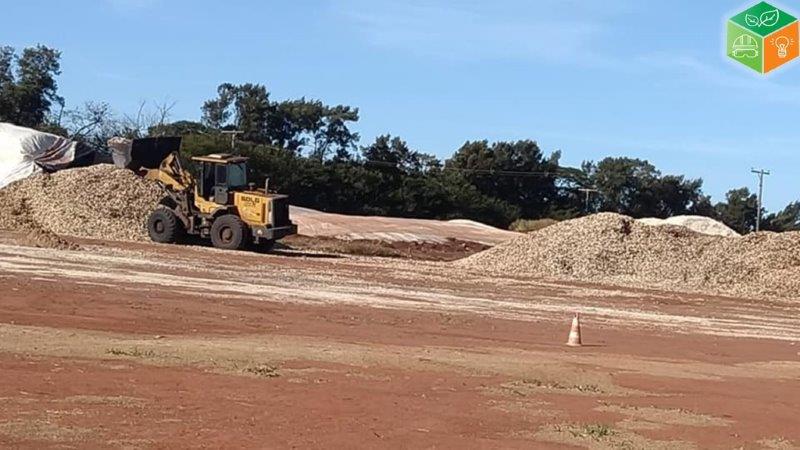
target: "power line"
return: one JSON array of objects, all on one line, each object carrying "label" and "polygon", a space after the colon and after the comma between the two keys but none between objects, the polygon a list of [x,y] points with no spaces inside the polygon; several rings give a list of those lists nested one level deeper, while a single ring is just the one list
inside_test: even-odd
[{"label": "power line", "polygon": [[765,175],[770,175],[770,171],[763,169],[758,169],[752,168],[750,172],[757,174],[759,178],[759,187],[757,201],[756,231],[756,232],[760,231],[760,227],[762,211],[763,180]]},{"label": "power line", "polygon": [[[494,175],[503,176],[530,177],[570,177],[575,178],[575,174],[570,171],[561,168],[551,171],[516,171],[489,169],[478,169],[460,168],[444,166],[440,170],[447,171],[453,171],[457,172]],[[400,163],[398,162],[371,160],[365,160],[364,162],[371,165],[380,165],[390,167],[397,167]]]}]

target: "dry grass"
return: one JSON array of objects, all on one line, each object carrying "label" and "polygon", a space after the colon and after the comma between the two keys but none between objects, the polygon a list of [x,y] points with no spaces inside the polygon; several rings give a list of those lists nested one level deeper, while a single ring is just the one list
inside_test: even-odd
[{"label": "dry grass", "polygon": [[621,449],[676,450],[696,448],[693,444],[681,441],[663,441],[650,439],[626,430],[617,429],[605,424],[596,423],[594,424],[560,424],[545,427],[537,432],[534,436],[537,440],[585,448],[602,450]]},{"label": "dry grass", "polygon": [[259,364],[246,367],[243,371],[248,374],[254,375],[258,377],[271,378],[280,376],[276,367],[265,364]]},{"label": "dry grass", "polygon": [[636,422],[647,422],[660,425],[701,426],[717,426],[721,427],[730,426],[733,422],[730,420],[695,413],[691,411],[680,409],[665,409],[654,407],[620,406],[615,405],[604,405],[594,409],[598,411],[609,412],[622,414],[636,420]]},{"label": "dry grass", "polygon": [[598,394],[602,394],[606,393],[598,384],[588,383],[582,383],[572,384],[551,380],[529,379],[522,379],[524,380],[515,381],[503,384],[501,388],[508,393],[520,396],[527,396],[542,390],[570,391],[575,393]]},{"label": "dry grass", "polygon": [[116,356],[125,356],[135,358],[152,358],[156,356],[155,352],[152,350],[143,350],[135,347],[130,349],[116,348],[111,348],[106,351],[108,354]]}]

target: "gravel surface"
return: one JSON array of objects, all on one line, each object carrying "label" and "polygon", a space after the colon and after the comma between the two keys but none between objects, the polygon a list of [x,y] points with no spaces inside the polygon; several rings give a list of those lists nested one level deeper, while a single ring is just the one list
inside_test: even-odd
[{"label": "gravel surface", "polygon": [[749,297],[767,297],[800,298],[800,232],[778,233],[762,232],[739,237],[710,236],[694,232],[684,227],[644,225],[629,217],[611,213],[603,213],[560,223],[536,232],[531,233],[454,263],[466,268],[505,274],[556,278],[633,286]]},{"label": "gravel surface", "polygon": [[146,219],[163,195],[161,188],[125,169],[120,169],[110,165],[96,165],[90,167],[65,170],[50,174],[39,174],[12,184],[0,191],[0,228],[15,230],[40,231],[72,236],[116,240],[149,240],[146,229]]}]

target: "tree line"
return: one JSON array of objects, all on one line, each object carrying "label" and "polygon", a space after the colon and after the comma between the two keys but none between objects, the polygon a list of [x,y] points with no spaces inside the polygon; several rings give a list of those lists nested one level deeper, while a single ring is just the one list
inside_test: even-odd
[{"label": "tree line", "polygon": [[200,107],[201,121],[169,121],[171,105],[142,106],[135,114],[118,116],[107,103],[89,102],[76,109],[65,109],[65,100],[58,95],[57,77],[60,73],[60,51],[40,45],[17,52],[12,47],[0,47],[0,120],[68,136],[105,151],[105,140],[115,135],[134,137],[182,135],[184,155],[196,155],[229,150],[231,137],[222,131],[240,131],[235,151],[251,158],[252,181],[262,183],[267,177],[274,188],[291,196],[293,204],[330,212],[440,219],[467,218],[504,227],[519,219],[566,219],[600,211],[612,211],[636,217],[666,217],[691,213],[716,218],[741,233],[751,232],[760,213],[763,229],[775,231],[800,230],[800,202],[792,202],[779,212],[758,211],[756,196],[746,187],[732,189],[716,204],[703,191],[703,180],[663,173],[645,159],[612,156],[598,161],[585,161],[579,168],[561,165],[561,152],[545,153],[534,140],[500,141],[466,141],[445,160],[414,149],[401,137],[385,134],[364,145],[353,128],[359,119],[359,109],[348,105],[329,105],[313,99],[274,100],[265,86],[257,83],[234,84],[224,83]]}]

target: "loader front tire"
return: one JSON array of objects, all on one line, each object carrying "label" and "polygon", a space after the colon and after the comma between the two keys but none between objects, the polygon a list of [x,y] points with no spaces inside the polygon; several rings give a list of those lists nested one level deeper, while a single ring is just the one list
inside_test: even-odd
[{"label": "loader front tire", "polygon": [[163,243],[175,243],[179,241],[184,232],[183,225],[178,218],[174,211],[164,207],[157,207],[150,215],[147,222],[148,233],[150,237],[154,242]]},{"label": "loader front tire", "polygon": [[231,214],[226,214],[215,219],[211,227],[211,238],[213,246],[221,249],[238,250],[245,248],[249,241],[249,230],[247,226],[238,216]]},{"label": "loader front tire", "polygon": [[260,241],[258,248],[259,250],[264,252],[268,252],[272,251],[274,247],[276,242],[273,238],[269,240],[264,240]]}]

